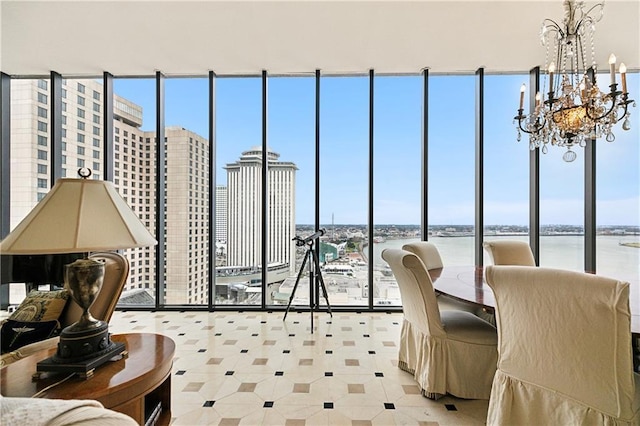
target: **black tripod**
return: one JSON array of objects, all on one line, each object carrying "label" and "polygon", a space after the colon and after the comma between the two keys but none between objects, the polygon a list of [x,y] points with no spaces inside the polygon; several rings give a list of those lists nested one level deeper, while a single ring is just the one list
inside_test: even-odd
[{"label": "black tripod", "polygon": [[319,297],[315,292],[314,279],[314,275],[317,275],[324,298],[326,302],[329,314],[332,318],[332,313],[325,284],[321,273],[318,255],[314,248],[314,240],[325,233],[324,228],[310,236],[303,239],[297,236],[293,239],[297,246],[307,245],[307,249],[293,288],[288,304],[283,320],[285,320],[289,311],[306,264],[309,259],[309,279],[310,277],[309,288],[310,294],[309,299],[309,303],[311,318],[311,334],[315,328],[313,324],[314,320],[313,316],[314,310],[319,308]]}]

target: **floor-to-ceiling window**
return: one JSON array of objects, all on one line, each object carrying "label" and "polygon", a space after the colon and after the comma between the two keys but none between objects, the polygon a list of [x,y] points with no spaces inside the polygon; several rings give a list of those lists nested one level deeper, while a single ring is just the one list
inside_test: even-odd
[{"label": "floor-to-ceiling window", "polygon": [[335,260],[327,263],[323,274],[331,306],[350,305],[368,305],[368,270],[364,265],[369,262],[367,255],[369,225],[368,221],[369,189],[368,181],[369,171],[368,163],[369,155],[369,78],[365,76],[335,77],[322,77],[320,93],[320,206],[320,224],[327,229],[327,242],[335,245],[342,254]]},{"label": "floor-to-ceiling window", "polygon": [[[165,304],[208,305],[208,288],[209,276],[208,253],[210,239],[208,226],[209,214],[209,142],[207,138],[209,120],[208,97],[208,78],[171,78],[166,80],[165,91],[165,110],[166,202],[165,291]],[[139,167],[144,167],[143,158],[139,157]]]},{"label": "floor-to-ceiling window", "polygon": [[[226,215],[226,236],[216,235],[216,250],[217,254],[215,304],[261,305],[262,231],[262,177],[263,157],[262,140],[263,136],[262,79],[258,77],[235,78],[217,78],[216,85],[216,198],[226,196],[226,212],[217,212]],[[216,209],[224,207],[218,202]]]},{"label": "floor-to-ceiling window", "polygon": [[[584,271],[585,264],[584,229],[585,207],[585,150],[578,146],[570,147],[571,151],[576,153],[576,160],[567,163],[563,158],[569,149],[565,147],[551,146],[550,143],[540,148],[540,252],[539,265],[545,267],[561,268],[578,271]],[[546,73],[540,80],[541,93],[547,93],[549,84]],[[528,141],[527,137],[523,134],[523,140]]]},{"label": "floor-to-ceiling window", "polygon": [[467,76],[432,76],[429,81],[429,120],[428,129],[429,151],[429,184],[426,196],[429,196],[429,240],[438,247],[445,265],[473,265],[474,220],[475,144],[475,90],[476,78],[471,75]]},{"label": "floor-to-ceiling window", "polygon": [[[523,136],[521,141],[517,143],[517,135],[514,123],[507,118],[514,115],[515,102],[510,102],[518,92],[521,84],[529,79],[527,74],[506,76],[502,75],[485,75],[484,152],[484,240],[507,239],[515,239],[528,241],[529,229],[529,162],[530,152],[527,134]],[[492,263],[485,251],[483,265]]]},{"label": "floor-to-ceiling window", "polygon": [[420,240],[421,188],[422,171],[421,162],[423,80],[420,76],[404,77],[376,76],[374,90],[374,164],[373,213],[374,217],[373,264],[373,304],[376,306],[401,305],[399,289],[386,263],[381,257],[382,251],[388,247],[400,248],[404,243]]},{"label": "floor-to-ceiling window", "polygon": [[50,81],[46,78],[41,79],[11,79],[11,114],[10,118],[11,140],[11,186],[10,199],[11,210],[10,225],[12,230],[46,194],[52,186],[50,162],[51,156],[49,128],[51,119],[50,102]]},{"label": "floor-to-ceiling window", "polygon": [[[315,233],[315,128],[316,80],[313,74],[304,76],[268,77],[268,115],[267,138],[272,157],[269,166],[268,201],[268,263],[266,305],[287,305],[291,299],[300,269],[303,268],[291,305],[309,306],[309,287],[308,269],[311,262],[308,257],[304,269],[301,265],[307,255],[309,245],[296,244],[295,237],[305,238]],[[323,262],[327,247],[331,247],[328,242],[320,241],[320,247],[314,247]]]},{"label": "floor-to-ceiling window", "polygon": [[[38,202],[43,199],[54,183],[51,178],[50,122],[51,118],[51,86],[48,78],[40,79],[12,79],[10,91],[11,101],[10,128],[11,148],[10,153],[11,165],[10,188],[10,229],[13,230]],[[10,284],[9,304],[18,304],[25,295],[25,287],[21,281],[38,278],[29,274],[28,268],[19,268],[20,255],[4,263],[2,267],[11,267],[11,274],[2,273],[11,277],[5,277],[18,282]]]},{"label": "floor-to-ceiling window", "polygon": [[[625,131],[622,127],[625,117],[620,117],[620,123],[614,127],[615,141],[609,143],[602,139],[597,141],[596,164],[596,222],[597,226],[596,251],[596,273],[633,283],[632,288],[632,297],[640,298],[640,204],[640,169],[639,165],[640,151],[640,109],[629,107],[628,111],[631,128]],[[627,76],[628,91],[637,99],[640,94],[640,74],[634,73]]]},{"label": "floor-to-ceiling window", "polygon": [[[155,165],[156,143],[155,137],[156,115],[156,99],[155,80],[151,78],[115,78],[114,82],[113,119],[114,183],[118,191],[151,233],[155,235],[156,213],[156,169]],[[123,253],[130,262],[130,274],[120,299],[120,306],[155,306],[156,293],[155,266],[156,247],[127,248]],[[159,239],[158,244],[165,243]]]}]

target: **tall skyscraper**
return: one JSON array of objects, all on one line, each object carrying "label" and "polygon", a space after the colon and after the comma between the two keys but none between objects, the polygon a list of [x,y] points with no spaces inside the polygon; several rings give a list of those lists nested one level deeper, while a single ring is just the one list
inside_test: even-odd
[{"label": "tall skyscraper", "polygon": [[[126,99],[114,96],[114,183],[120,194],[149,230],[155,234],[156,215],[155,206],[155,133],[141,131],[143,112],[142,107]],[[153,300],[155,284],[155,247],[142,247],[124,250],[124,256],[130,261],[130,271],[128,281],[125,285],[124,292],[139,289],[145,289],[148,303]],[[91,82],[98,87],[102,87],[98,82]],[[144,299],[139,301],[144,303]]]},{"label": "tall skyscraper", "polygon": [[[262,266],[261,236],[262,210],[262,149],[256,146],[250,150],[243,152],[239,160],[226,166],[227,174],[227,198],[228,204],[227,227],[227,266]],[[291,240],[295,235],[295,175],[297,168],[294,163],[278,161],[279,154],[269,150],[267,154],[268,168],[267,179],[268,199],[268,263],[289,263],[290,273],[295,273],[295,243]]]},{"label": "tall skyscraper", "polygon": [[[164,297],[167,304],[194,304],[207,303],[209,233],[208,228],[209,203],[208,196],[208,141],[193,132],[180,127],[169,127],[165,129],[166,173],[165,223],[167,228],[165,246],[166,261]],[[46,194],[52,186],[50,164],[52,152],[49,137],[51,122],[49,81],[44,79],[13,79],[11,83],[11,228],[15,227]],[[155,234],[156,212],[155,166],[156,150],[155,131],[142,131],[143,108],[122,97],[114,95],[114,183],[119,193],[151,232]],[[103,127],[103,88],[101,83],[93,79],[62,79],[62,177],[77,177],[78,167],[92,168],[92,178],[103,179],[104,146]],[[123,250],[130,263],[130,273],[124,291],[146,289],[148,296],[145,300],[152,301],[155,294],[155,246]]]},{"label": "tall skyscraper", "polygon": [[216,241],[222,242],[226,243],[227,239],[227,210],[228,206],[227,199],[227,187],[223,185],[217,185],[216,190],[216,202],[215,206],[216,220]]},{"label": "tall skyscraper", "polygon": [[210,210],[208,175],[209,166],[208,159],[209,145],[207,140],[192,132],[180,127],[169,127],[165,129],[166,167],[166,240],[165,297],[166,303],[177,304],[206,304],[208,300],[208,258],[209,236],[208,221]]}]

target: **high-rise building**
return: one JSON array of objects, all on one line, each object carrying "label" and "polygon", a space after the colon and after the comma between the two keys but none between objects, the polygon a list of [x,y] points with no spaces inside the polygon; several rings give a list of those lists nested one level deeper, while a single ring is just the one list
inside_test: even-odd
[{"label": "high-rise building", "polygon": [[208,261],[209,231],[208,227],[209,209],[208,159],[209,147],[208,141],[195,133],[180,127],[167,127],[165,131],[166,167],[166,215],[165,219],[166,233],[165,253],[166,257],[165,280],[165,302],[172,304],[206,304],[208,300]]},{"label": "high-rise building", "polygon": [[[155,211],[155,133],[141,131],[143,112],[142,107],[128,100],[115,95],[114,103],[114,183],[119,193],[138,216],[150,232],[155,233],[156,216]],[[124,254],[130,263],[129,279],[124,288],[125,292],[138,289],[145,289],[147,293],[147,301],[153,300],[155,285],[155,247],[141,247],[124,250]],[[98,87],[103,87],[97,82],[92,82]]]},{"label": "high-rise building", "polygon": [[215,206],[216,220],[216,241],[226,243],[227,239],[227,209],[228,205],[227,200],[227,187],[223,185],[216,185],[216,202]]},{"label": "high-rise building", "polygon": [[[228,203],[227,226],[227,266],[262,266],[261,236],[262,210],[262,148],[255,147],[243,153],[238,161],[226,165],[227,175],[227,199]],[[294,163],[278,161],[279,154],[269,150],[267,154],[268,168],[267,177],[268,181],[267,186],[269,196],[268,205],[268,263],[288,263],[291,273],[295,273],[295,243],[291,240],[295,235],[295,175],[297,168]]]},{"label": "high-rise building", "polygon": [[[43,79],[16,79],[11,82],[11,191],[11,228],[17,225],[54,184],[51,180],[51,143],[50,139],[51,121],[50,103],[51,95],[50,81]],[[77,170],[81,167],[92,168],[93,178],[100,179],[102,175],[103,142],[102,135],[102,86],[93,80],[62,80],[62,132],[62,177],[78,177]]]},{"label": "high-rise building", "polygon": [[[165,303],[170,304],[198,304],[207,302],[208,274],[208,219],[209,211],[208,188],[208,141],[193,132],[180,127],[169,127],[165,129],[166,177]],[[49,137],[51,123],[49,80],[14,79],[11,83],[11,228],[15,227],[46,194],[52,186],[50,164],[52,152]],[[155,131],[142,131],[143,108],[122,97],[114,95],[114,183],[119,193],[151,232],[155,234],[156,176],[156,150]],[[78,177],[77,168],[86,167],[92,170],[92,178],[102,179],[104,158],[103,115],[103,87],[99,81],[92,79],[64,79],[62,83],[62,177]],[[123,250],[130,263],[130,275],[123,291],[146,289],[149,297],[145,300],[153,300],[155,293],[155,246]]]}]

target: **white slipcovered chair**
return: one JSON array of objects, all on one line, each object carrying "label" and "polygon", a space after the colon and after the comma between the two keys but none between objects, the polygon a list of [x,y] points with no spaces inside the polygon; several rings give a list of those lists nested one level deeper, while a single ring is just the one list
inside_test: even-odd
[{"label": "white slipcovered chair", "polygon": [[399,249],[385,249],[382,253],[382,257],[389,265],[397,281],[401,294],[404,317],[401,332],[398,367],[413,374],[425,397],[436,399],[447,393],[461,398],[478,399],[488,399],[497,359],[497,331],[492,325],[468,312],[460,311],[439,311],[430,277],[422,261],[413,253]]},{"label": "white slipcovered chair", "polygon": [[443,268],[444,265],[438,249],[436,245],[427,241],[416,241],[418,242],[409,243],[402,246],[403,250],[409,251],[417,255],[424,264],[427,270]]},{"label": "white slipcovered chair", "polygon": [[639,424],[640,394],[636,385],[639,376],[633,372],[629,300],[629,284],[612,279],[584,273],[545,268],[534,268],[523,266],[487,266],[486,280],[494,292],[499,343],[498,347],[499,357],[488,409],[487,425],[531,424],[564,425],[602,424],[606,425]]},{"label": "white slipcovered chair", "polygon": [[[403,245],[401,249],[414,253],[424,264],[428,271],[436,269],[440,269],[444,267],[443,261],[436,245],[430,242],[424,241],[419,241]],[[439,309],[442,311],[447,310],[460,310],[472,313],[477,316],[493,324],[493,313],[484,311],[482,307],[471,303],[455,299],[446,295],[436,292]]]},{"label": "white slipcovered chair", "polygon": [[530,247],[528,243],[524,241],[512,240],[497,240],[495,241],[486,241],[482,244],[494,265],[509,265],[536,266],[536,262]]}]

